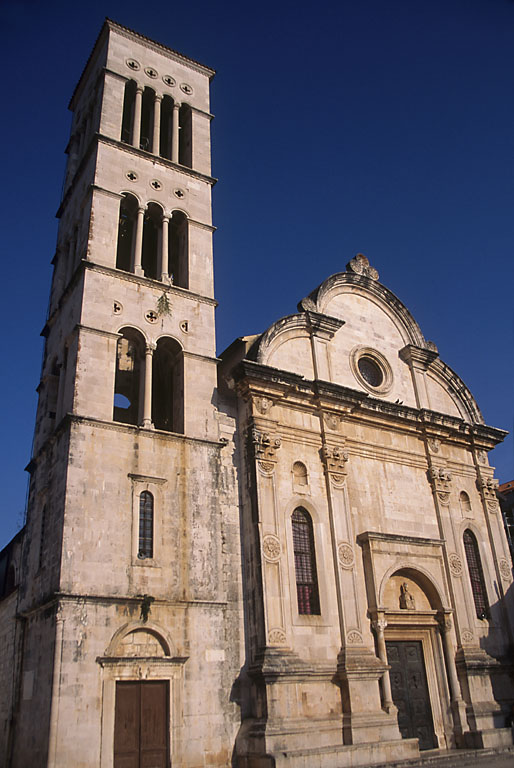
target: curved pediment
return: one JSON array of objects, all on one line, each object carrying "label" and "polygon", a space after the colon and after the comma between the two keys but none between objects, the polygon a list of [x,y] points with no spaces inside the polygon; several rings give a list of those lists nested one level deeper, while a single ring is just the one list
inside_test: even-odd
[{"label": "curved pediment", "polygon": [[298,305],[298,313],[281,318],[256,340],[249,357],[261,364],[300,375],[309,380],[318,379],[365,392],[372,397],[384,398],[392,402],[439,412],[474,423],[483,423],[482,416],[471,394],[459,377],[439,359],[435,344],[425,339],[419,326],[405,305],[387,288],[378,282],[378,273],[361,253],[348,263],[346,271],[330,276]]}]

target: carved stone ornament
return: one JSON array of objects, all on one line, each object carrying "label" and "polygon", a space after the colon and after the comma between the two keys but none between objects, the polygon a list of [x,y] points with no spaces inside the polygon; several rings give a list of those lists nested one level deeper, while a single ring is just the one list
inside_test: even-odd
[{"label": "carved stone ornament", "polygon": [[284,630],[279,628],[275,628],[270,630],[268,636],[268,640],[270,644],[281,645],[286,645],[286,635]]},{"label": "carved stone ornament", "polygon": [[251,434],[251,440],[254,446],[255,457],[260,461],[273,462],[277,461],[275,454],[281,445],[281,438],[275,435],[261,432],[255,428],[253,428]]},{"label": "carved stone ornament", "polygon": [[275,562],[279,560],[281,555],[281,546],[280,541],[277,536],[272,534],[268,534],[263,537],[262,546],[262,551],[265,559],[272,562]]},{"label": "carved stone ornament", "polygon": [[510,582],[511,576],[511,567],[506,559],[502,558],[499,562],[499,569],[501,576],[504,580],[509,580]]},{"label": "carved stone ornament", "polygon": [[379,633],[383,633],[387,626],[387,621],[385,618],[381,618],[376,620],[372,622],[373,629],[377,632]]},{"label": "carved stone ornament", "polygon": [[437,494],[439,501],[443,504],[448,504],[450,499],[452,475],[450,471],[442,467],[431,467],[428,472],[430,482]]},{"label": "carved stone ornament", "polygon": [[338,558],[340,565],[344,568],[351,568],[354,563],[354,553],[352,547],[347,543],[341,543],[338,547]]},{"label": "carved stone ornament", "polygon": [[359,631],[353,630],[348,632],[346,636],[346,640],[348,644],[359,644],[363,642],[362,636]]},{"label": "carved stone ornament", "polygon": [[479,474],[477,481],[477,487],[482,493],[484,499],[487,503],[490,510],[493,506],[492,503],[489,507],[490,502],[494,503],[494,509],[491,511],[496,511],[497,507],[497,497],[496,493],[498,486],[498,480],[493,477],[489,477]]},{"label": "carved stone ornament", "polygon": [[445,633],[450,632],[453,626],[452,620],[448,616],[444,616],[443,618],[439,620],[439,624],[442,632]]},{"label": "carved stone ornament", "polygon": [[374,280],[378,280],[379,274],[377,270],[369,265],[369,260],[363,254],[359,253],[346,265],[346,270],[365,276]]},{"label": "carved stone ornament", "polygon": [[337,431],[341,422],[341,419],[339,415],[332,413],[324,413],[324,420],[327,428],[333,431]]},{"label": "carved stone ornament", "polygon": [[438,453],[440,449],[440,442],[438,439],[434,438],[428,438],[427,441],[428,447],[431,453]]},{"label": "carved stone ornament", "polygon": [[273,462],[266,461],[262,461],[258,463],[261,469],[262,469],[264,473],[269,474],[273,472],[275,465]]},{"label": "carved stone ornament", "polygon": [[462,562],[459,556],[455,553],[451,553],[449,556],[449,564],[450,570],[453,576],[458,577],[462,576],[463,570]]},{"label": "carved stone ornament", "polygon": [[270,399],[263,396],[254,397],[254,401],[257,411],[263,415],[266,415],[271,409],[273,405],[273,401]]},{"label": "carved stone ornament", "polygon": [[344,483],[347,472],[346,465],[349,458],[348,452],[341,446],[329,446],[324,443],[322,451],[326,469],[334,483],[339,485]]},{"label": "carved stone ornament", "polygon": [[494,500],[488,500],[487,503],[487,507],[490,513],[494,513],[493,514],[498,512],[498,502]]},{"label": "carved stone ornament", "polygon": [[476,453],[477,459],[480,464],[485,465],[487,464],[487,454],[485,451],[481,450],[477,450]]},{"label": "carved stone ornament", "polygon": [[474,636],[472,632],[468,630],[463,630],[461,637],[463,643],[470,644],[474,642]]}]

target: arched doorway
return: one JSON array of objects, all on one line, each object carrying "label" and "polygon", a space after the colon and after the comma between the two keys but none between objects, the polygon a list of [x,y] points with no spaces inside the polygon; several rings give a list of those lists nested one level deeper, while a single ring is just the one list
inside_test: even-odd
[{"label": "arched doorway", "polygon": [[437,589],[426,575],[412,568],[401,568],[390,575],[384,583],[381,596],[381,613],[385,626],[384,634],[387,662],[390,666],[389,677],[392,701],[398,710],[398,725],[402,738],[418,738],[420,751],[449,745],[445,736],[451,727],[447,714],[449,708],[448,691],[444,670],[444,656],[440,634],[440,622],[443,607]]}]

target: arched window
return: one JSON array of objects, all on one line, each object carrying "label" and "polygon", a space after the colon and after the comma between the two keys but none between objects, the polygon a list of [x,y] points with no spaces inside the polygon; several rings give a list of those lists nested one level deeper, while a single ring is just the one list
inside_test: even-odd
[{"label": "arched window", "polygon": [[154,501],[153,496],[149,491],[144,491],[140,494],[139,503],[139,533],[138,556],[141,559],[153,558],[153,533],[154,511]]},{"label": "arched window", "polygon": [[173,109],[174,101],[172,97],[168,95],[164,95],[162,99],[161,106],[160,140],[160,155],[163,157],[171,160],[172,154]]},{"label": "arched window", "polygon": [[186,104],[182,104],[179,111],[179,163],[190,168],[192,167],[192,113],[190,105]]},{"label": "arched window", "polygon": [[145,276],[152,279],[157,279],[161,277],[160,255],[162,248],[162,210],[160,206],[155,203],[149,203],[145,213],[143,229],[142,256],[142,267]]},{"label": "arched window", "polygon": [[459,497],[461,512],[463,517],[471,517],[471,504],[469,496],[465,491],[461,491]]},{"label": "arched window", "polygon": [[121,141],[129,144],[133,144],[133,133],[134,113],[136,90],[137,86],[135,81],[131,80],[126,83],[125,87],[122,122]]},{"label": "arched window", "polygon": [[116,262],[116,268],[126,271],[133,271],[134,255],[135,235],[138,206],[138,202],[137,198],[130,194],[124,193],[120,205]]},{"label": "arched window", "polygon": [[293,464],[293,476],[295,485],[306,486],[308,485],[308,477],[306,465],[298,461]]},{"label": "arched window", "polygon": [[142,363],[144,356],[144,342],[141,334],[131,328],[125,328],[120,331],[121,335],[117,343],[113,420],[127,424],[138,425],[141,419],[142,411],[141,395],[142,395],[141,377],[143,369]]},{"label": "arched window", "polygon": [[477,616],[482,619],[487,617],[489,608],[482,567],[477,540],[471,530],[467,529],[463,535],[463,539],[467,563]]},{"label": "arched window", "polygon": [[320,614],[320,606],[312,521],[308,512],[300,507],[293,512],[292,519],[292,526],[296,581],[298,609],[299,614],[309,615],[314,614]]},{"label": "arched window", "polygon": [[142,99],[140,148],[147,151],[152,151],[153,137],[154,115],[155,91],[149,87],[145,87],[143,92]]},{"label": "arched window", "polygon": [[183,433],[184,429],[183,400],[183,356],[179,343],[169,337],[164,337],[158,340],[156,348],[153,354],[152,369],[152,421],[156,429],[173,432]]},{"label": "arched window", "polygon": [[170,223],[169,250],[169,267],[173,284],[188,289],[188,220],[186,215],[180,211],[173,211]]}]

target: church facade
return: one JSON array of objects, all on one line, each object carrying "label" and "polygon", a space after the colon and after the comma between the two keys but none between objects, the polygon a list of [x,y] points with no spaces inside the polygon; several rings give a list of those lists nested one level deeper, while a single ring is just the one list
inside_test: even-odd
[{"label": "church facade", "polygon": [[506,434],[485,425],[478,406],[460,378],[441,359],[405,306],[380,282],[378,273],[361,253],[299,303],[297,314],[282,318],[261,335],[239,338],[218,358],[215,351],[211,195],[209,83],[214,71],[107,19],[72,97],[73,120],[45,340],[26,526],[0,554],[0,634],[4,650],[1,663],[0,750],[7,766],[134,768],[364,766],[418,756],[421,750],[513,745],[506,718],[514,700],[511,648],[514,630],[512,571],[488,453]]}]

